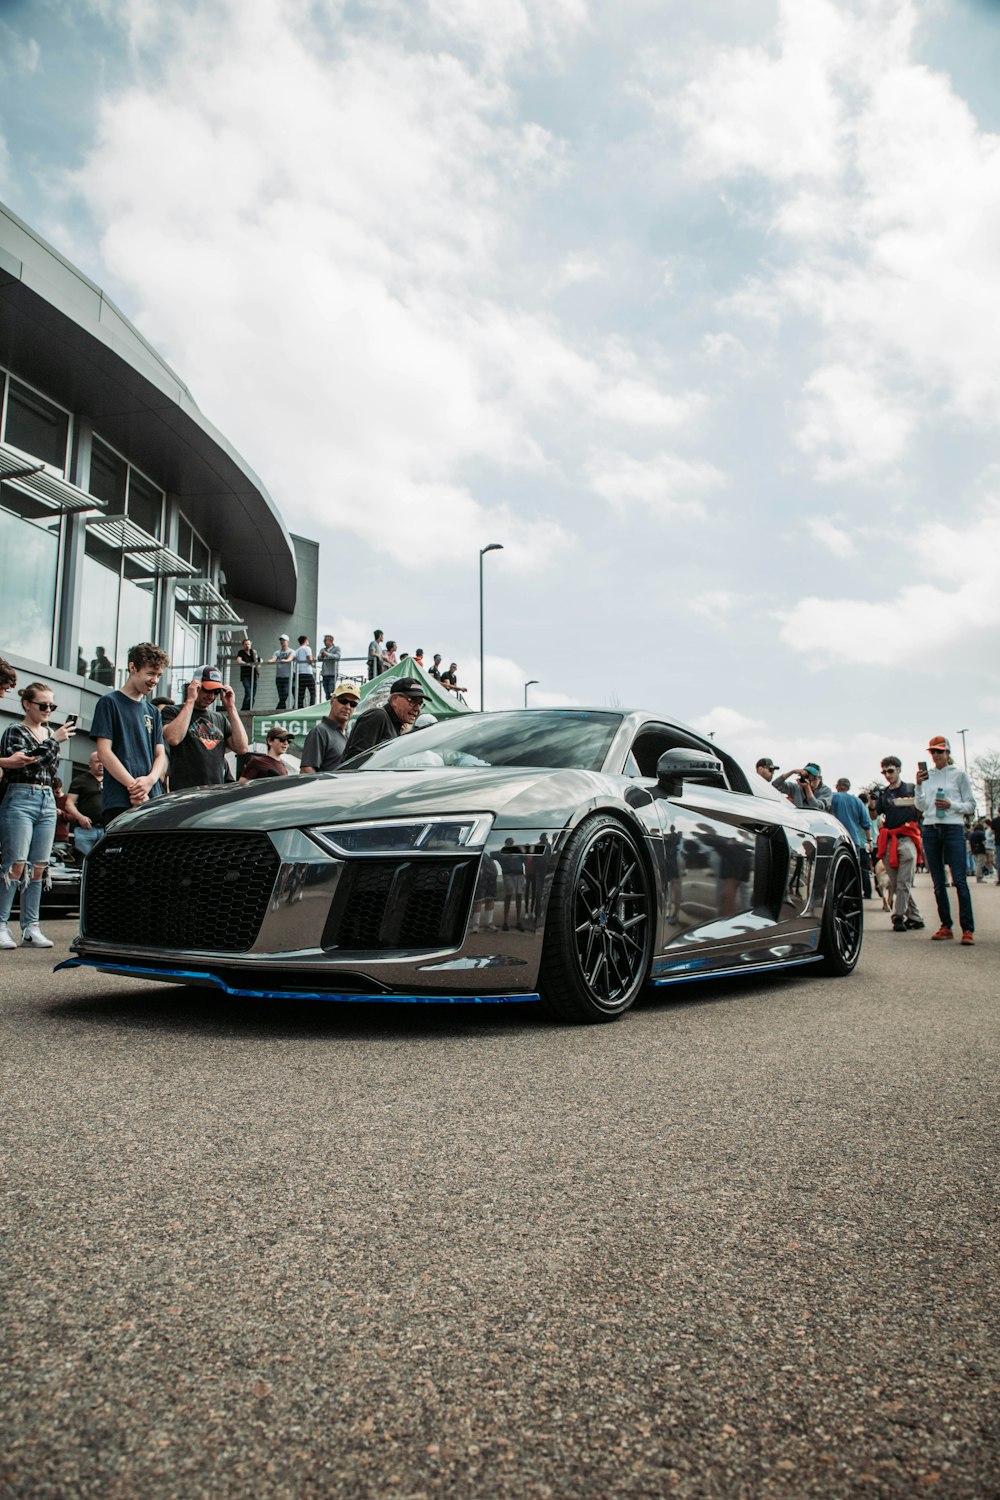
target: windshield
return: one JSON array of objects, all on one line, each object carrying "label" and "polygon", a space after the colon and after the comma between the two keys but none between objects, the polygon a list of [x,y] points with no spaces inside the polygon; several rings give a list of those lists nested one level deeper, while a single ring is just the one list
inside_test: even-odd
[{"label": "windshield", "polygon": [[472,714],[394,738],[342,764],[339,770],[400,770],[442,767],[520,767],[592,770],[602,770],[611,743],[622,721],[622,714],[611,712],[559,711],[549,712],[534,710],[527,712]]}]

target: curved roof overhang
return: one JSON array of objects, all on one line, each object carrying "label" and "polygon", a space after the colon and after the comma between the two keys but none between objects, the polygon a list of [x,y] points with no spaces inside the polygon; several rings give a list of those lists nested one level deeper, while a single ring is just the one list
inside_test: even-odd
[{"label": "curved roof overhang", "polygon": [[230,592],[241,598],[289,614],[295,609],[297,579],[294,547],[280,514],[259,478],[200,412],[189,390],[99,289],[0,204],[0,362],[77,415],[91,420],[97,433],[178,500],[192,523],[220,558]]}]

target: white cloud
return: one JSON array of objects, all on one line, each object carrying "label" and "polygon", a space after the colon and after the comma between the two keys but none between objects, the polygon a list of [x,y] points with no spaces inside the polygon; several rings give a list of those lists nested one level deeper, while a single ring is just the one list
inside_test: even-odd
[{"label": "white cloud", "polygon": [[1000,554],[1000,498],[984,504],[974,522],[954,525],[939,521],[917,528],[911,536],[897,531],[892,538],[895,576],[913,578],[883,599],[805,597],[781,615],[780,637],[789,647],[806,655],[813,665],[829,661],[871,663],[880,642],[908,642],[907,650],[919,653],[920,670],[995,670],[995,632],[1000,623],[1000,601],[995,582],[996,557]]},{"label": "white cloud", "polygon": [[725,476],[713,465],[701,460],[688,460],[667,452],[661,452],[646,460],[625,453],[605,450],[594,453],[587,464],[587,477],[592,489],[618,511],[634,503],[644,505],[661,517],[680,512],[695,515],[704,514],[704,497],[724,486]]},{"label": "white cloud", "polygon": [[690,601],[690,607],[696,612],[712,620],[723,621],[736,609],[744,606],[748,601],[750,596],[727,590],[713,589],[704,592]]},{"label": "white cloud", "polygon": [[850,536],[844,529],[843,524],[831,518],[811,516],[807,518],[807,527],[819,544],[836,557],[846,559],[854,553],[854,545]]},{"label": "white cloud", "polygon": [[815,371],[806,383],[797,413],[796,445],[814,461],[816,476],[822,482],[874,477],[901,459],[916,424],[913,415],[900,402],[889,399],[869,372],[844,365],[831,365]]},{"label": "white cloud", "polygon": [[917,428],[950,415],[980,426],[994,426],[1000,371],[1000,285],[994,272],[1000,250],[1000,138],[982,130],[947,78],[914,61],[916,10],[912,0],[862,0],[850,7],[825,0],[783,0],[772,46],[721,50],[679,97],[660,101],[685,133],[689,170],[706,180],[751,178],[763,183],[771,197],[752,199],[753,211],[778,239],[772,265],[747,278],[732,311],[812,322],[820,336],[817,364],[792,412],[797,442],[822,482],[871,479],[906,458]]}]

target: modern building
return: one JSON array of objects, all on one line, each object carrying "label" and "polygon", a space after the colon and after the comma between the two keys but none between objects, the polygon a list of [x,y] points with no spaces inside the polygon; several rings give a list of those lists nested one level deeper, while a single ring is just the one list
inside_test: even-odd
[{"label": "modern building", "polygon": [[[316,636],[317,544],[290,535],[275,503],[247,463],[202,414],[187,387],[95,285],[0,203],[0,653],[18,669],[19,682],[38,677],[55,688],[61,713],[77,711],[86,728],[98,696],[123,679],[128,645],[149,638],[164,647],[173,662],[163,690],[176,692],[197,663],[229,657],[245,628]],[[0,729],[18,712],[18,699],[9,695],[0,707]]]}]

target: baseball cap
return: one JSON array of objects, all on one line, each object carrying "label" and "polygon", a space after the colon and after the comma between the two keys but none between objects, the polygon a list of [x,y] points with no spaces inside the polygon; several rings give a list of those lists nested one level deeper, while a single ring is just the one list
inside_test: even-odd
[{"label": "baseball cap", "polygon": [[278,639],[282,641],[288,641],[290,637],[286,634],[279,634]]},{"label": "baseball cap", "polygon": [[356,702],[360,701],[360,694],[356,684],[350,681],[344,681],[336,685],[333,695],[334,698],[349,696],[353,697]]},{"label": "baseball cap", "polygon": [[773,760],[767,757],[763,757],[757,760],[756,765],[757,768],[762,767],[773,770],[777,770],[779,768]]},{"label": "baseball cap", "polygon": [[810,776],[821,777],[821,769],[819,765],[813,762],[809,762],[805,765],[804,769]]},{"label": "baseball cap", "polygon": [[201,687],[220,689],[224,686],[222,674],[218,669],[208,664],[198,667],[195,679]]},{"label": "baseball cap", "polygon": [[930,738],[927,749],[930,751],[938,750],[950,753],[950,742],[946,737],[938,735]]},{"label": "baseball cap", "polygon": [[394,694],[401,694],[413,700],[423,701],[425,696],[424,688],[419,680],[411,678],[403,678],[395,681],[390,685],[390,696]]}]

